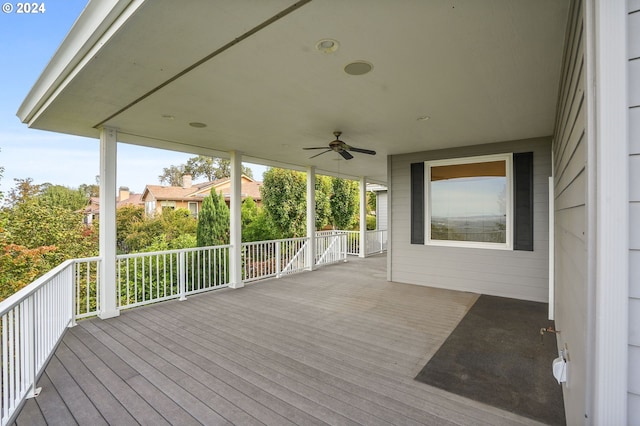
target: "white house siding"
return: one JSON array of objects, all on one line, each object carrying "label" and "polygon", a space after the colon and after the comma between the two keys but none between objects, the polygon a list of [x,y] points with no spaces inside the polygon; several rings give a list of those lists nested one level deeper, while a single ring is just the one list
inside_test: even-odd
[{"label": "white house siding", "polygon": [[387,202],[387,191],[377,191],[376,194],[376,229],[381,230],[388,230]]},{"label": "white house siding", "polygon": [[628,68],[630,89],[629,104],[629,148],[630,230],[629,276],[630,280],[629,297],[629,331],[629,398],[628,402],[629,412],[628,419],[630,424],[640,424],[640,0],[628,1],[628,55],[629,61]]},{"label": "white house siding", "polygon": [[582,1],[573,1],[570,13],[564,55],[553,148],[554,160],[555,238],[555,312],[556,328],[562,331],[557,335],[559,347],[568,346],[570,363],[568,385],[563,385],[565,407],[568,425],[585,423],[588,355],[587,338],[588,313],[587,210],[587,151],[584,64],[584,14]]},{"label": "white house siding", "polygon": [[[544,302],[548,301],[548,178],[551,174],[551,144],[550,137],[472,146],[392,156],[390,160],[391,190],[391,237],[392,250],[389,255],[391,259],[390,277],[393,281]],[[410,231],[410,163],[441,159],[505,153],[511,152],[534,152],[534,251],[519,251],[448,247],[411,244]]]}]

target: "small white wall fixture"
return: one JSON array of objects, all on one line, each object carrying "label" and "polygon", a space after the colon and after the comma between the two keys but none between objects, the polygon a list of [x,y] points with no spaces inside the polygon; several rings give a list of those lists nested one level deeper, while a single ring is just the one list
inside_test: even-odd
[{"label": "small white wall fixture", "polygon": [[99,309],[98,316],[102,319],[108,319],[119,315],[117,304],[116,263],[116,198],[117,164],[117,130],[110,128],[102,128],[100,138],[100,205],[99,250],[102,263],[100,270]]},{"label": "small white wall fixture", "polygon": [[230,178],[231,182],[230,207],[230,253],[229,257],[230,277],[229,287],[236,289],[244,287],[244,283],[242,279],[241,250],[242,237],[241,236],[241,179],[242,173],[241,154],[235,151],[230,151]]}]

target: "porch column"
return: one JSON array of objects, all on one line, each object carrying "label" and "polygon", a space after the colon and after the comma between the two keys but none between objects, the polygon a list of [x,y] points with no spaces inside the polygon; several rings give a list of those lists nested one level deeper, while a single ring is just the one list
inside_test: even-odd
[{"label": "porch column", "polygon": [[241,189],[242,175],[241,154],[235,151],[230,151],[230,177],[231,183],[230,206],[230,253],[229,257],[230,279],[229,287],[236,289],[244,286],[242,279],[241,250],[241,245],[242,241],[241,234]]},{"label": "porch column", "polygon": [[359,240],[359,257],[363,258],[366,257],[366,215],[367,211],[366,200],[366,177],[361,177],[359,186],[360,194],[360,201],[359,205],[360,209],[360,226],[359,233],[360,231]]},{"label": "porch column", "polygon": [[606,424],[630,424],[638,420],[628,418],[628,381],[638,374],[633,363],[629,363],[629,327],[630,323],[629,308],[629,237],[635,237],[629,228],[629,121],[628,97],[638,94],[637,88],[629,87],[627,46],[628,28],[627,0],[593,0],[585,2],[585,32],[587,39],[585,50],[585,66],[589,66],[585,79],[587,83],[587,101],[590,106],[587,134],[590,138],[587,170],[593,196],[586,206],[593,202],[589,216],[594,232],[589,239],[592,243],[589,247],[591,268],[592,305],[588,313],[593,329],[587,332],[592,335],[593,354],[591,362],[592,376],[591,409],[588,422],[595,425]]},{"label": "porch column", "polygon": [[100,304],[98,316],[102,319],[112,318],[120,315],[117,306],[116,263],[116,185],[117,163],[117,130],[110,128],[102,128],[100,138],[100,185],[99,194],[100,198],[99,215],[99,254],[101,258],[99,296]]},{"label": "porch column", "polygon": [[306,262],[307,270],[313,270],[315,266],[316,250],[316,234],[315,223],[316,219],[315,204],[315,184],[316,180],[315,171],[315,166],[309,166],[307,169],[307,194],[306,198],[307,204],[307,210],[306,214],[307,222],[307,228],[308,248],[306,253],[307,257]]}]

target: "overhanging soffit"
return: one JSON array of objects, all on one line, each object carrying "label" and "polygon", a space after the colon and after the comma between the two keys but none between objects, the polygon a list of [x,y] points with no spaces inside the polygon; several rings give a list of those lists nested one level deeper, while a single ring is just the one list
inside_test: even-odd
[{"label": "overhanging soffit", "polygon": [[[100,126],[117,128],[120,141],[196,153],[239,151],[258,163],[317,167],[318,171],[368,177],[381,182],[386,181],[386,155],[552,135],[568,9],[567,0],[486,0],[444,1],[320,0],[293,2],[285,0],[228,0],[179,2],[171,0],[135,1],[91,1],[19,110],[19,118],[33,128],[98,138]],[[378,151],[376,156],[354,153],[354,159],[346,161],[335,151],[308,159],[319,151],[303,151],[303,147],[329,145],[335,130],[343,131],[341,139],[349,145]],[[365,62],[373,66],[369,73],[354,76],[344,71],[353,62]],[[329,39],[336,43],[319,46],[320,41]],[[357,73],[366,65],[355,65]]]}]

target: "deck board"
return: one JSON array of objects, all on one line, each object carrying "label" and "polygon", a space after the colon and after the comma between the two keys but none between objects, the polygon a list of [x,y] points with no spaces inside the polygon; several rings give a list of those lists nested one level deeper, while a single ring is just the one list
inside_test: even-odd
[{"label": "deck board", "polygon": [[171,301],[124,311],[116,318],[83,320],[68,331],[41,379],[42,395],[26,403],[17,420],[18,425],[45,421],[50,424],[139,424],[372,425],[419,425],[484,424],[489,425],[538,424],[530,420],[414,381],[415,376],[452,331],[478,296],[473,294],[386,282],[385,256],[374,256],[286,277],[250,284],[240,290],[225,289],[190,297],[185,302]]}]

